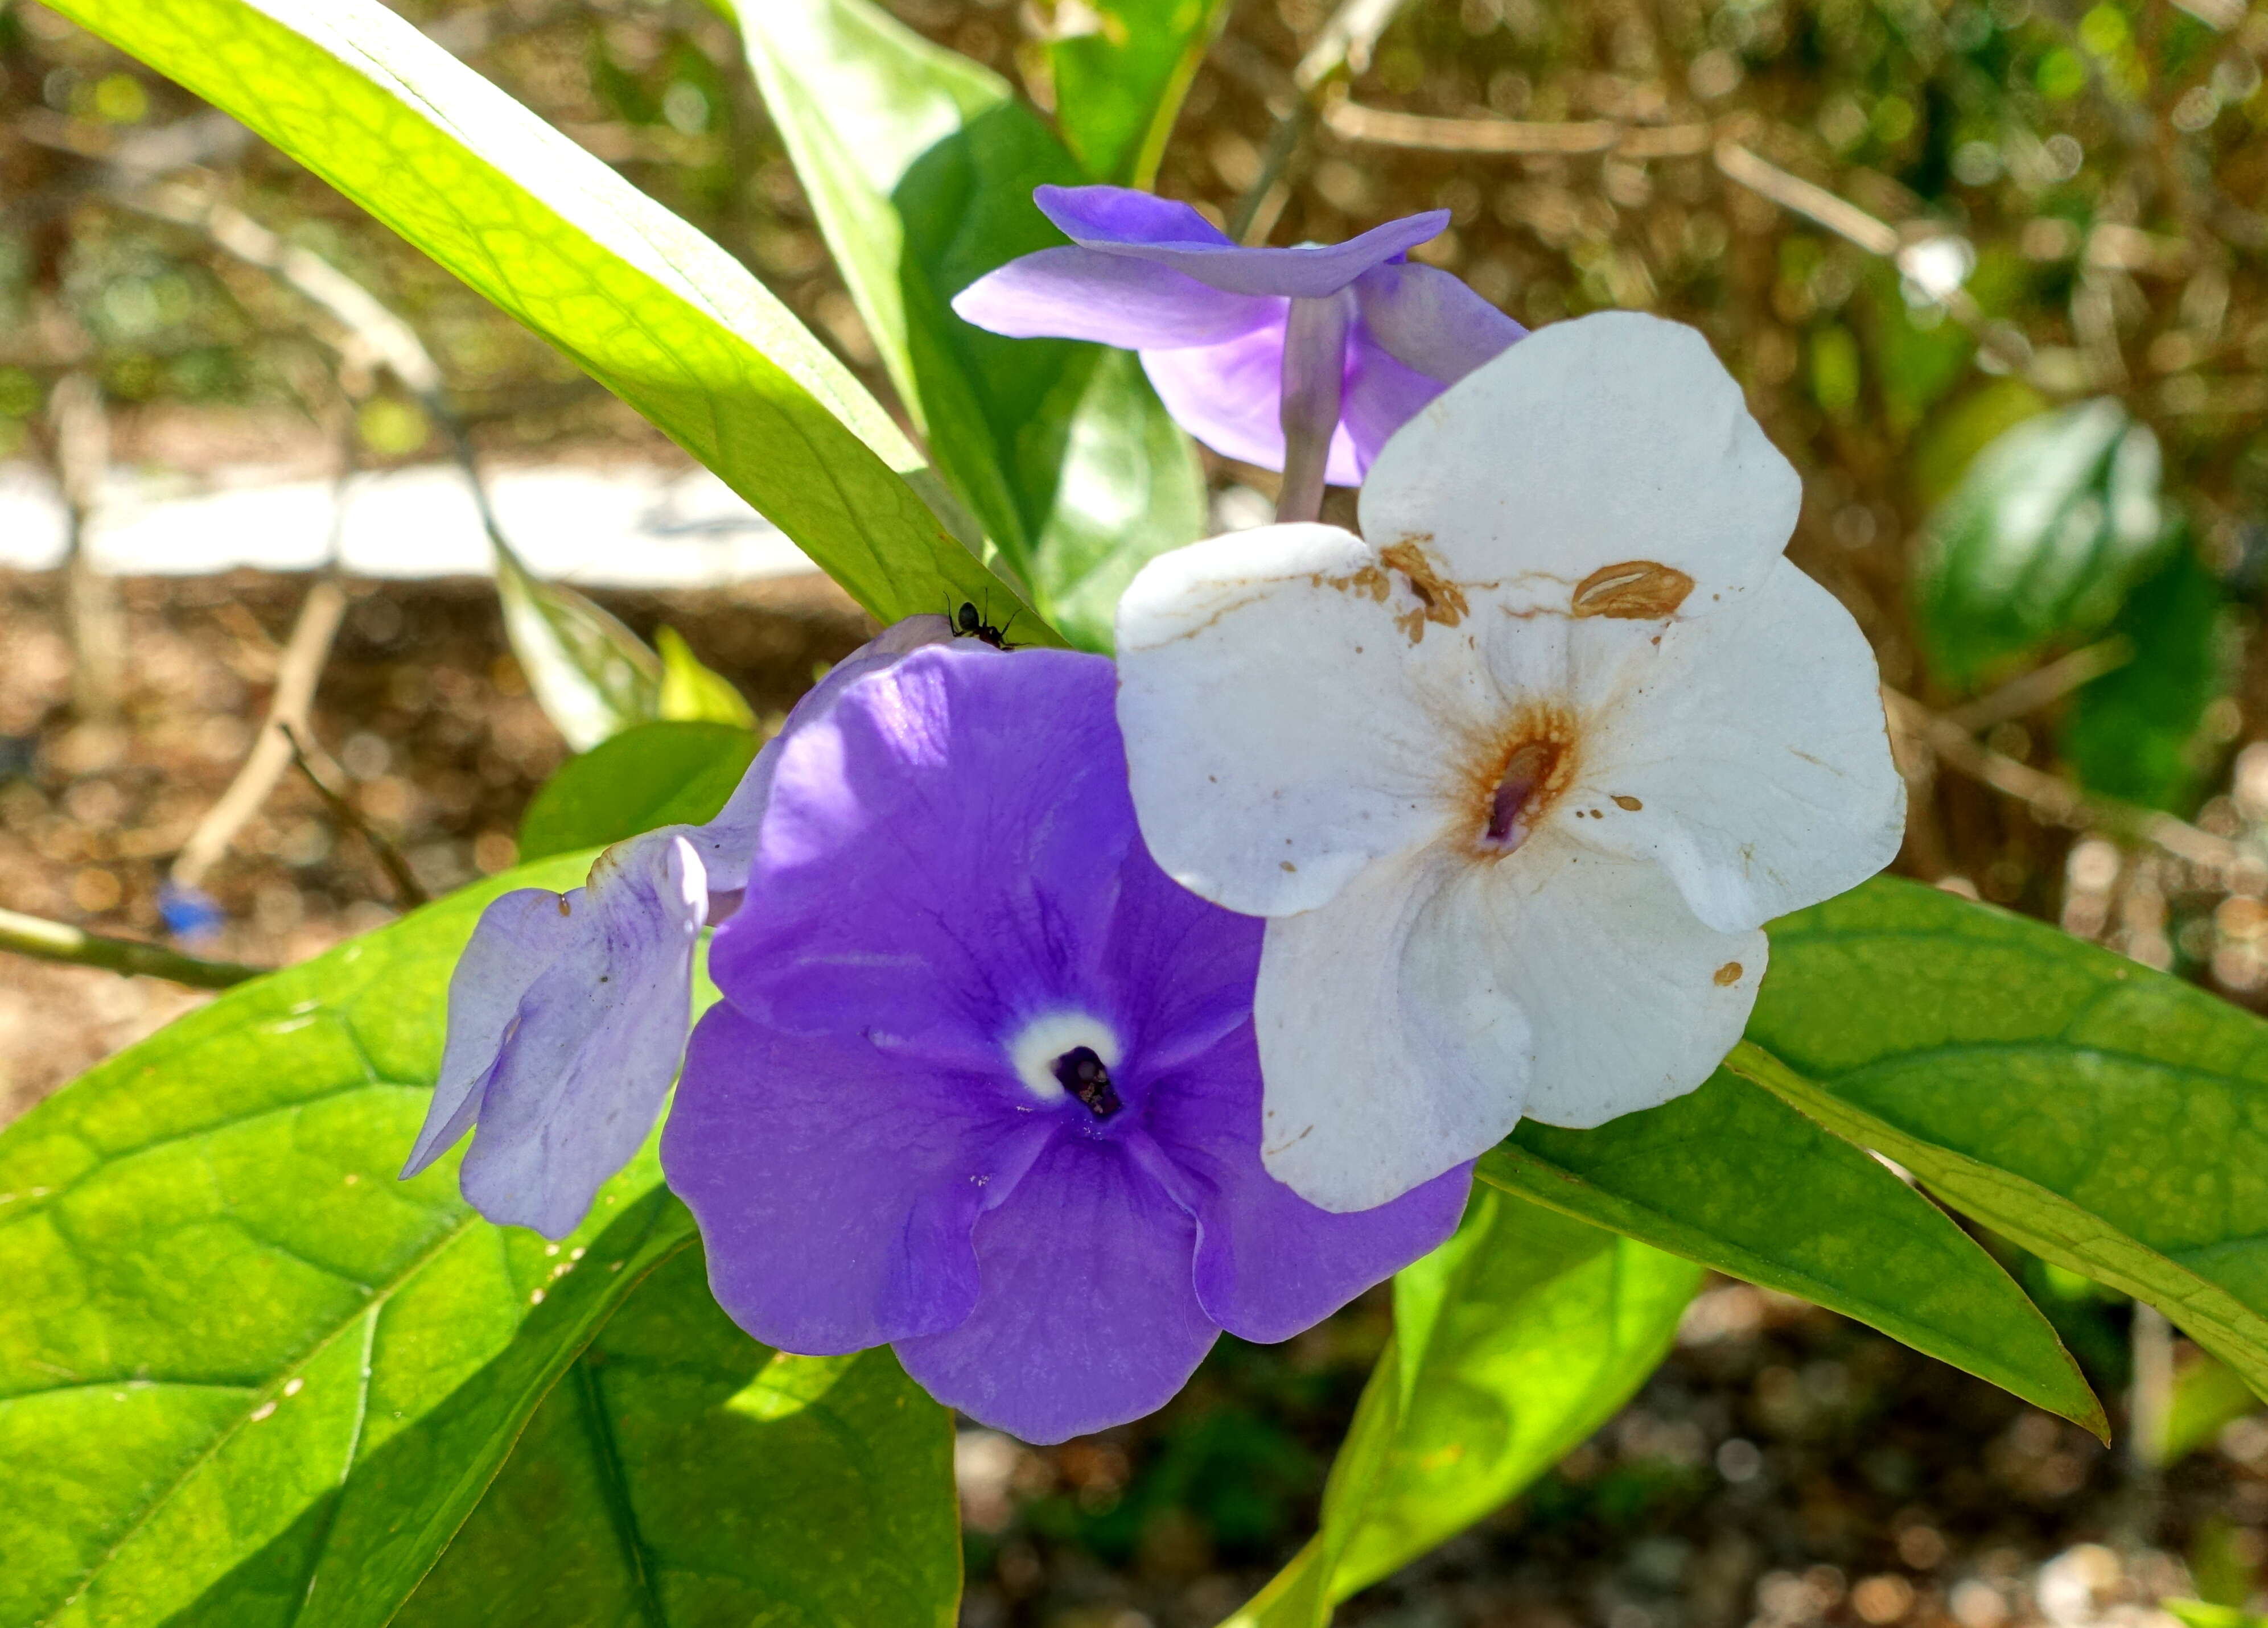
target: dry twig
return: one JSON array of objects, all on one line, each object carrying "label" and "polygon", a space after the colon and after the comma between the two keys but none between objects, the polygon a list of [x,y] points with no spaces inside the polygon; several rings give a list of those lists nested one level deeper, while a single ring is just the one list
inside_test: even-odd
[{"label": "dry twig", "polygon": [[309,755],[291,724],[279,722],[276,729],[284,740],[290,759],[314,790],[338,822],[360,836],[374,854],[395,890],[398,902],[405,910],[428,903],[430,897],[398,851],[372,826],[344,795],[329,785],[309,760]]}]

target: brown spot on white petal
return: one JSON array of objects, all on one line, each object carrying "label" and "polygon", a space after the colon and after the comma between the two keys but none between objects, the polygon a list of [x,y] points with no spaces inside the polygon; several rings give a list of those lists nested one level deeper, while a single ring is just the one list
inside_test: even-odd
[{"label": "brown spot on white petal", "polygon": [[1430,537],[1410,536],[1381,550],[1380,556],[1384,564],[1405,576],[1422,608],[1421,619],[1411,636],[1413,644],[1422,635],[1424,621],[1448,627],[1456,627],[1469,612],[1468,600],[1458,585],[1442,575],[1421,546]]},{"label": "brown spot on white petal", "polygon": [[1470,811],[1472,839],[1480,857],[1500,858],[1517,851],[1538,828],[1577,777],[1579,733],[1574,714],[1561,705],[1529,703],[1514,712],[1494,735],[1476,743],[1463,762],[1463,802]]},{"label": "brown spot on white petal", "polygon": [[1678,569],[1651,561],[1632,561],[1605,566],[1587,576],[1573,591],[1572,608],[1576,617],[1602,616],[1617,619],[1648,620],[1670,615],[1679,608],[1695,586],[1692,578]]},{"label": "brown spot on white petal", "polygon": [[1743,975],[1743,968],[1741,962],[1729,961],[1719,968],[1713,976],[1714,983],[1721,987],[1727,987],[1738,982]]},{"label": "brown spot on white petal", "polygon": [[1617,807],[1626,811],[1634,812],[1641,810],[1643,807],[1641,800],[1633,796],[1617,794],[1613,796],[1611,799]]}]

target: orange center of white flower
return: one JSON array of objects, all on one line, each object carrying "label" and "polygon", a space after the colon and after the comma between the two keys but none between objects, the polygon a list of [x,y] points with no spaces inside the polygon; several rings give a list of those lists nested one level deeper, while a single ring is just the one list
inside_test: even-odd
[{"label": "orange center of white flower", "polygon": [[1557,705],[1529,704],[1515,714],[1507,726],[1471,757],[1467,799],[1476,832],[1476,846],[1484,857],[1499,858],[1516,851],[1532,836],[1574,779],[1579,756],[1579,732],[1572,713]]}]

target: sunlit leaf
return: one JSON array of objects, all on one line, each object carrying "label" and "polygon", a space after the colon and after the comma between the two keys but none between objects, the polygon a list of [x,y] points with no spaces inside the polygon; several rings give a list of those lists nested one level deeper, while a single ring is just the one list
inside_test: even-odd
[{"label": "sunlit leaf", "polygon": [[1183,98],[1202,59],[1227,18],[1230,0],[1060,0],[1053,7],[1049,56],[1054,83],[1057,127],[1068,149],[1089,180],[1145,188],[1152,185]]},{"label": "sunlit leaf", "polygon": [[663,825],[703,823],[718,814],[746,771],[759,744],[753,732],[718,723],[661,721],[637,726],[569,761],[538,792],[524,814],[519,837],[520,857],[528,861],[573,850],[603,847]]},{"label": "sunlit leaf", "polygon": [[715,722],[752,731],[756,721],[754,711],[731,681],[701,663],[684,637],[666,624],[657,631],[656,645],[663,666],[659,700],[659,717],[665,720]]},{"label": "sunlit leaf", "polygon": [[1169,420],[1131,355],[1061,340],[1009,340],[973,328],[949,310],[952,295],[1009,259],[1064,241],[1030,201],[1037,184],[1079,182],[1079,168],[1035,114],[990,70],[924,40],[866,0],[764,0],[739,8],[750,64],[823,231],[891,377],[927,436],[938,464],[1047,613],[1076,643],[1108,649],[1116,593],[1149,556],[1197,538],[1205,526],[1204,487],[1191,443]]},{"label": "sunlit leaf", "polygon": [[[988,593],[1004,610],[1017,599],[946,527],[961,512],[878,402],[739,262],[374,0],[60,0],[55,9],[174,78],[277,145],[565,353],[715,471],[883,622]],[[1035,617],[1027,638],[1049,642]]]},{"label": "sunlit leaf", "polygon": [[614,615],[569,585],[545,581],[531,574],[510,549],[498,546],[495,555],[497,583],[508,639],[540,706],[572,749],[585,753],[613,735],[659,717],[664,674],[661,659]]}]

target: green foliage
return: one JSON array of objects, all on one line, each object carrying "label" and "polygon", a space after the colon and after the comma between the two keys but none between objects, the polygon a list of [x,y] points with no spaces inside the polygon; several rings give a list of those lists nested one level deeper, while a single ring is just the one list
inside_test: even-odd
[{"label": "green foliage", "polygon": [[2058,736],[2059,750],[2088,790],[2161,808],[2181,809],[2192,801],[2205,767],[2198,738],[2207,708],[2226,689],[2230,674],[2222,637],[2230,603],[2222,585],[2187,546],[2180,546],[2160,570],[2136,587],[2109,630],[2129,641],[2134,654],[2126,664],[2084,686],[2075,695]]},{"label": "green foliage", "polygon": [[1907,883],[1882,879],[1774,924],[1772,966],[1745,1042],[1727,1062],[1831,1131],[1898,1160],[1943,1201],[2049,1260],[2154,1305],[2256,1388],[2268,1386],[2268,1032],[2257,1018],[2191,986],[2037,924]]},{"label": "green foliage", "polygon": [[[1481,1179],[1535,1201],[1754,1282],[1838,1311],[2104,1435],[2103,1411],[2044,1317],[1994,1261],[1951,1220],[1877,1161],[1731,1073],[1722,1070],[1694,1094],[1590,1131],[1566,1131],[1527,1122],[1481,1162]],[[1776,941],[1770,991],[1782,959]]]},{"label": "green foliage", "polygon": [[[777,525],[869,611],[886,622],[963,597],[1017,601],[938,518],[959,512],[880,406],[739,262],[372,0],[63,0],[56,9],[241,120],[552,343],[669,434]],[[1027,638],[1049,637],[1035,616]]]},{"label": "green foliage", "polygon": [[766,0],[740,9],[749,63],[848,284],[896,386],[929,438],[941,468],[1048,614],[1079,645],[1108,650],[1116,595],[1146,558],[1197,538],[1205,525],[1205,490],[1190,442],[1167,416],[1131,354],[1061,340],[1009,340],[975,329],[949,310],[951,297],[1010,258],[1063,242],[1030,200],[1035,185],[1081,180],[1074,161],[997,75],[917,35],[865,0]]},{"label": "green foliage", "polygon": [[1195,70],[1227,18],[1229,0],[1101,0],[1080,8],[1078,31],[1067,29],[1064,18],[1074,8],[1060,6],[1048,51],[1056,93],[1057,129],[1087,180],[1146,188],[1152,186],[1167,139]]},{"label": "green foliage", "polygon": [[536,700],[571,748],[583,753],[626,729],[659,716],[664,674],[660,658],[614,615],[573,587],[541,579],[528,571],[511,549],[499,544],[494,550],[497,589],[508,637]]},{"label": "green foliage", "polygon": [[1928,541],[1916,565],[1914,607],[1918,627],[1937,675],[1952,684],[1969,685],[2000,664],[2034,653],[2058,639],[2098,632],[2114,618],[2137,579],[2160,555],[2168,533],[2160,497],[2161,462],[2155,437],[2113,399],[2101,398],[2021,422],[1985,447],[1931,519]]},{"label": "green foliage", "polygon": [[670,1259],[623,1303],[543,1403],[480,1505],[394,1621],[395,1628],[554,1628],[567,1622],[598,1628],[757,1622],[789,1628],[865,1624],[950,1627],[959,1602],[961,1551],[953,1491],[951,1416],[907,1380],[887,1348],[835,1359],[779,1355],[747,1338],[714,1305],[698,1244]]},{"label": "green foliage", "polygon": [[1702,1275],[1693,1264],[1500,1192],[1480,1189],[1456,1237],[1395,1278],[1395,1335],[1374,1371],[1327,1485],[1322,1531],[1229,1628],[1322,1628],[1336,1602],[1403,1565],[1515,1495],[1617,1411],[1660,1363]]},{"label": "green foliage", "polygon": [[715,722],[752,732],[756,724],[754,711],[732,682],[701,663],[684,637],[666,624],[658,630],[656,643],[663,668],[658,704],[659,715],[663,719]]},{"label": "green foliage", "polygon": [[633,728],[569,761],[537,793],[523,817],[519,839],[520,857],[526,862],[574,850],[603,847],[663,825],[703,823],[719,813],[754,758],[759,742],[750,730],[717,722],[659,721]]},{"label": "green foliage", "polygon": [[2212,1444],[2225,1426],[2261,1409],[2261,1399],[2232,1368],[2208,1356],[2185,1365],[2176,1375],[2157,1456],[2161,1466],[2169,1465]]}]

